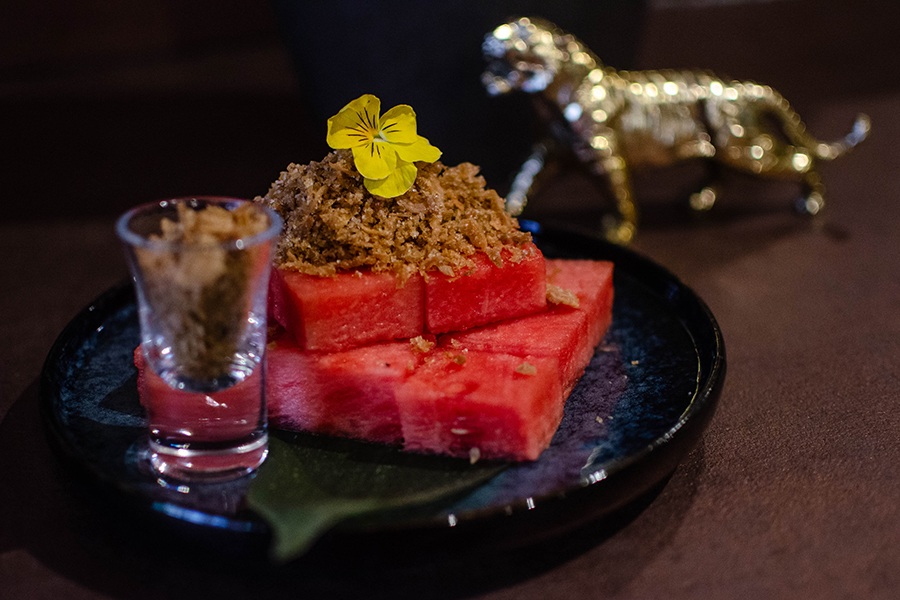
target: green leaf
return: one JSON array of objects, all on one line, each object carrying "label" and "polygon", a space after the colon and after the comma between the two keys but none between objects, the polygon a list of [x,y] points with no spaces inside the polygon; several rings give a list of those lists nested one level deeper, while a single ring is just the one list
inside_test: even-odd
[{"label": "green leaf", "polygon": [[383,517],[386,511],[421,506],[458,496],[489,480],[505,468],[507,464],[487,461],[471,464],[465,460],[405,453],[397,449],[326,437],[278,432],[270,437],[268,456],[250,487],[247,498],[250,507],[267,521],[273,532],[272,557],[280,563],[302,555],[327,531],[342,521],[352,518]]}]

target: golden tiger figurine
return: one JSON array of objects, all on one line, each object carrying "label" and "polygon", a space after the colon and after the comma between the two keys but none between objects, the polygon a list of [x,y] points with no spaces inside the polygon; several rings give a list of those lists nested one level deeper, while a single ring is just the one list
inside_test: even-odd
[{"label": "golden tiger figurine", "polygon": [[[514,215],[520,214],[535,186],[535,180],[558,145],[573,151],[579,162],[593,175],[606,177],[616,204],[616,214],[607,227],[607,238],[626,245],[636,233],[637,215],[630,178],[632,168],[670,165],[683,159],[700,158],[758,175],[799,180],[804,190],[797,209],[816,215],[824,205],[824,187],[816,170],[816,160],[833,160],[862,141],[870,131],[869,119],[859,114],[850,133],[839,142],[825,143],[813,139],[787,101],[772,88],[751,82],[729,81],[701,71],[619,71],[604,65],[583,43],[546,21],[524,17],[501,25],[486,36],[482,48],[488,66],[482,81],[491,96],[518,90],[536,95],[538,112],[550,122],[551,139],[539,143],[517,174],[507,197],[507,209]],[[719,190],[712,183],[691,196],[690,206],[698,211],[712,208]]]}]

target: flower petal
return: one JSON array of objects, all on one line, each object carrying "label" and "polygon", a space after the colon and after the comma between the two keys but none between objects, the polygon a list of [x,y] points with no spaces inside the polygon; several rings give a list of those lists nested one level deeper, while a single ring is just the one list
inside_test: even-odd
[{"label": "flower petal", "polygon": [[379,179],[364,179],[364,184],[366,188],[370,193],[386,198],[393,198],[401,195],[408,191],[412,186],[417,176],[417,169],[414,165],[404,162],[400,162],[397,166],[387,177]]},{"label": "flower petal", "polygon": [[326,141],[331,148],[336,149],[354,148],[369,143],[378,132],[379,126],[380,100],[375,96],[368,93],[345,105],[336,115],[328,119],[328,123]]},{"label": "flower petal", "polygon": [[416,141],[410,144],[395,144],[393,147],[401,160],[408,162],[422,161],[432,163],[440,158],[442,152],[425,138],[418,135]]},{"label": "flower petal", "polygon": [[385,140],[392,143],[398,143],[407,144],[415,142],[417,135],[416,115],[412,108],[408,105],[399,105],[392,108],[383,115],[380,122],[380,133]]},{"label": "flower petal", "polygon": [[356,168],[363,177],[369,179],[382,179],[386,177],[396,168],[398,160],[394,146],[384,142],[376,141],[360,146],[353,146],[352,151]]}]

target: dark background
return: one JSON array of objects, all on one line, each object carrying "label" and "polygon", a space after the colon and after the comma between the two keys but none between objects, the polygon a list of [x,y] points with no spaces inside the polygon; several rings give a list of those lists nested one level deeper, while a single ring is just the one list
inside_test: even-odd
[{"label": "dark background", "polygon": [[[781,90],[808,119],[809,100],[896,87],[900,75],[878,59],[896,54],[889,24],[896,23],[879,3],[802,2],[798,1],[698,3],[658,0],[654,3],[627,0],[539,2],[386,2],[194,1],[160,0],[124,4],[90,0],[34,2],[7,0],[0,11],[0,109],[5,157],[0,166],[7,198],[1,218],[72,217],[114,213],[141,201],[188,194],[218,194],[245,197],[263,193],[287,163],[317,161],[326,151],[323,122],[358,94],[376,93],[386,107],[409,102],[419,113],[420,131],[442,149],[447,164],[468,160],[482,166],[490,183],[502,193],[533,137],[532,117],[524,97],[488,98],[480,86],[482,36],[509,15],[539,12],[580,36],[608,64],[618,67],[706,67],[732,77],[761,80]],[[853,116],[847,115],[818,136],[842,136]]]},{"label": "dark background", "polygon": [[[231,568],[201,554],[182,562],[177,539],[135,537],[129,512],[109,512],[92,485],[61,465],[46,443],[38,408],[38,378],[43,360],[60,330],[91,300],[127,275],[112,224],[117,214],[138,202],[188,194],[250,196],[263,193],[287,163],[317,160],[326,152],[324,120],[358,93],[377,92],[387,106],[410,102],[418,112],[421,132],[445,151],[445,161],[481,163],[491,184],[502,190],[530,139],[531,115],[522,99],[490,100],[479,91],[479,40],[506,6],[477,2],[343,4],[332,2],[298,11],[281,2],[152,0],[134,3],[5,0],[0,11],[0,409],[0,598],[165,598],[210,591],[218,597],[568,598],[894,598],[900,586],[900,395],[900,53],[896,52],[900,23],[893,2],[813,0],[661,0],[552,4],[560,20],[614,66],[708,68],[725,75],[768,83],[788,97],[815,136],[829,141],[845,134],[858,111],[872,116],[872,135],[858,150],[820,169],[827,188],[824,215],[809,221],[789,211],[796,186],[731,175],[719,205],[699,219],[680,210],[696,174],[679,168],[638,174],[638,202],[643,214],[634,249],[671,270],[704,298],[722,326],[728,350],[728,374],[718,411],[702,439],[658,495],[609,529],[585,528],[553,543],[465,566],[424,555],[416,568],[389,569],[356,577],[336,555],[323,569],[299,565],[274,575]],[[566,219],[590,228],[598,208],[599,191],[571,172],[528,205],[528,216]],[[156,544],[173,546],[171,554],[147,551]]]},{"label": "dark background", "polygon": [[405,102],[418,111],[420,131],[441,147],[448,165],[466,160],[480,164],[495,187],[504,187],[513,168],[523,159],[533,136],[525,98],[487,99],[480,84],[482,36],[512,15],[538,12],[570,29],[582,24],[585,40],[617,64],[633,64],[645,8],[642,2],[627,0],[565,0],[553,3],[452,1],[436,4],[414,0],[371,2],[344,0],[333,2],[235,2],[156,0],[128,6],[98,1],[31,3],[12,0],[0,25],[0,99],[5,125],[4,145],[12,150],[4,167],[7,191],[20,200],[9,205],[4,217],[73,216],[116,212],[131,204],[168,196],[205,193],[249,197],[263,193],[286,164],[320,159],[328,149],[324,141],[325,120],[363,92],[381,96],[384,110]]}]

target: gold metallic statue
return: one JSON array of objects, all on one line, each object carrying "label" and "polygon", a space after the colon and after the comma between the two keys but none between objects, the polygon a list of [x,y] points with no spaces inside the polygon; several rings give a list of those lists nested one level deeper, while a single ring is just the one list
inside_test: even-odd
[{"label": "gold metallic statue", "polygon": [[[701,158],[757,175],[798,180],[804,188],[799,208],[803,212],[816,215],[824,205],[824,187],[815,168],[815,160],[832,160],[862,141],[869,131],[869,119],[861,114],[844,140],[827,144],[814,139],[785,99],[772,88],[750,82],[728,81],[701,71],[618,71],[605,65],[580,41],[544,20],[523,17],[500,26],[486,36],[482,50],[489,64],[482,81],[491,96],[519,90],[536,95],[538,113],[549,121],[552,138],[537,144],[531,157],[522,166],[507,197],[507,209],[514,215],[520,214],[535,186],[535,179],[559,145],[572,152],[592,175],[606,177],[616,204],[616,215],[605,231],[611,240],[627,244],[635,234],[637,218],[630,181],[632,168],[669,165],[684,159]],[[713,206],[718,192],[713,184],[690,196],[691,208],[705,211]]]}]

